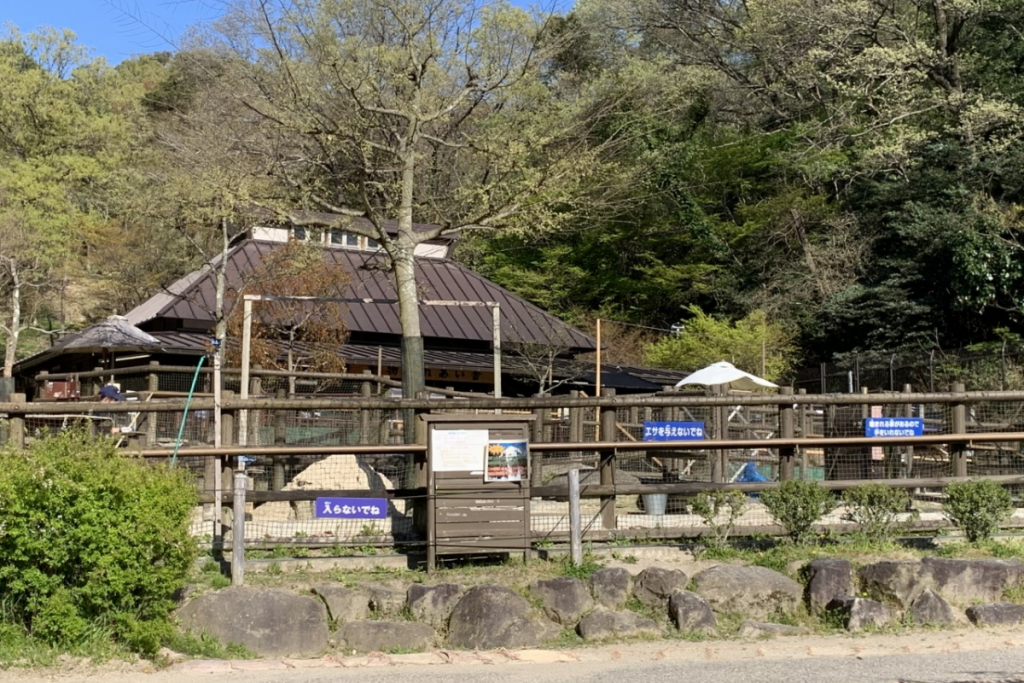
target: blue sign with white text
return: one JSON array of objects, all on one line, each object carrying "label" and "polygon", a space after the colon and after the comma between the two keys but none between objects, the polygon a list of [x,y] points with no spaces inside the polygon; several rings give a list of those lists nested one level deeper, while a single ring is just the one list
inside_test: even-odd
[{"label": "blue sign with white text", "polygon": [[385,519],[387,515],[387,500],[372,498],[345,498],[323,497],[315,499],[315,518],[352,519]]},{"label": "blue sign with white text", "polygon": [[897,437],[922,436],[924,432],[924,420],[920,418],[903,418],[894,417],[890,418],[864,418],[864,434],[868,437]]},{"label": "blue sign with white text", "polygon": [[704,438],[704,422],[664,421],[644,421],[643,441],[666,441],[689,440],[700,440]]}]

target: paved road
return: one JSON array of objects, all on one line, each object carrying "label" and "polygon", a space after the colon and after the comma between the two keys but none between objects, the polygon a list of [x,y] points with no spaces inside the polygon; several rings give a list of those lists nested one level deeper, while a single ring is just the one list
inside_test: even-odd
[{"label": "paved road", "polygon": [[[860,638],[782,638],[772,641],[699,643],[663,642],[562,651],[533,651],[477,655],[466,653],[355,657],[306,661],[185,662],[161,671],[127,670],[128,665],[109,665],[99,668],[80,667],[63,671],[0,671],[0,683],[59,681],[63,683],[134,683],[400,683],[554,683],[564,681],[584,681],[588,683],[665,683],[669,681],[709,683],[1024,683],[1024,629],[1011,631],[926,633],[903,636],[872,636]],[[450,658],[454,663],[435,663]]]}]

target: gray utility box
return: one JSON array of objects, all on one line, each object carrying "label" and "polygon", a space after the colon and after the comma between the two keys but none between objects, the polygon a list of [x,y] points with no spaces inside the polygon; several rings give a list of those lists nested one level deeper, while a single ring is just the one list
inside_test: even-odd
[{"label": "gray utility box", "polygon": [[527,558],[531,548],[529,446],[528,439],[534,419],[532,415],[452,415],[423,415],[427,425],[428,445],[427,568],[433,570],[438,555],[520,552]]}]

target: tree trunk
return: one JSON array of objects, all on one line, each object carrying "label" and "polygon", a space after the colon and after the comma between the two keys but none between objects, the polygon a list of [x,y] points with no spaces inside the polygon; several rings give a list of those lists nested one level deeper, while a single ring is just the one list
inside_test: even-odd
[{"label": "tree trunk", "polygon": [[424,346],[420,328],[418,295],[414,270],[415,264],[411,249],[394,254],[393,261],[399,304],[399,313],[402,330],[402,378],[403,398],[415,398],[425,387],[425,376],[423,360]]},{"label": "tree trunk", "polygon": [[3,372],[3,378],[9,378],[13,376],[13,370],[21,329],[21,283],[17,264],[12,258],[10,263],[11,291],[11,303],[10,326],[6,342]]}]

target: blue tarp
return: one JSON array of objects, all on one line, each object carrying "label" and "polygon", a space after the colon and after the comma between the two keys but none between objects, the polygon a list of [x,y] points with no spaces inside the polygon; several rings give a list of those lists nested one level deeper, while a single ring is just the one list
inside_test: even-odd
[{"label": "blue tarp", "polygon": [[757,471],[755,463],[752,461],[748,461],[743,467],[739,474],[734,481],[738,483],[753,483],[766,482],[770,481],[769,479]]}]

